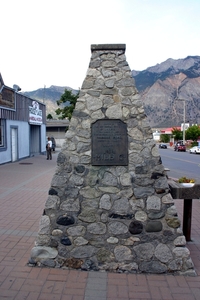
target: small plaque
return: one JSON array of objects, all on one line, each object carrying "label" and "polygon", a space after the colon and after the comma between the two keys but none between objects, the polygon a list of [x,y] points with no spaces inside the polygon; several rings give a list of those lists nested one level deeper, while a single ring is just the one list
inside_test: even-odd
[{"label": "small plaque", "polygon": [[127,126],[122,120],[101,119],[92,124],[91,132],[92,134],[92,158],[91,165],[113,165],[117,166],[124,165],[128,165],[128,145]]}]

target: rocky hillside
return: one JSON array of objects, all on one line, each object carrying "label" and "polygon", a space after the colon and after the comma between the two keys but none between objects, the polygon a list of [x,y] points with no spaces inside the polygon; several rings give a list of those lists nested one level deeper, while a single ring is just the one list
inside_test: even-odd
[{"label": "rocky hillside", "polygon": [[162,63],[152,67],[150,67],[143,71],[132,71],[132,75],[135,79],[136,86],[141,95],[146,114],[152,127],[164,127],[179,126],[183,121],[183,110],[184,102],[175,100],[177,96],[181,99],[186,99],[185,106],[186,107],[185,120],[191,124],[196,123],[200,124],[200,56],[189,56],[184,59],[172,60],[174,59],[169,59]]},{"label": "rocky hillside", "polygon": [[[171,58],[160,64],[148,68],[142,71],[132,71],[132,75],[135,79],[136,87],[141,95],[145,111],[147,115],[149,122],[152,127],[164,127],[179,126],[183,121],[183,106],[184,102],[175,100],[177,96],[182,99],[186,100],[185,105],[186,109],[185,120],[193,124],[197,123],[200,124],[200,56],[188,56],[187,58],[175,60]],[[44,88],[29,92],[24,92],[27,96],[45,103],[47,108],[47,115],[50,113],[55,118],[57,118],[55,111],[58,107],[55,101],[59,100],[65,89],[71,89],[74,93],[78,91],[66,86],[62,87],[52,85],[50,88]]]},{"label": "rocky hillside", "polygon": [[34,91],[26,92],[24,92],[22,93],[29,97],[38,101],[42,102],[46,104],[46,113],[47,115],[50,114],[56,119],[58,118],[55,112],[55,111],[58,107],[56,101],[60,99],[61,95],[64,93],[65,89],[72,90],[73,93],[77,93],[77,90],[75,90],[67,86],[64,86],[64,87],[52,85],[48,88],[41,88]]}]

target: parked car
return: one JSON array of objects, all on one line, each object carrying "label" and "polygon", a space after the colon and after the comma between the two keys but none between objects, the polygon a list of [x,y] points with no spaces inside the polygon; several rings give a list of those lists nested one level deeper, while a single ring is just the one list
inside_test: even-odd
[{"label": "parked car", "polygon": [[162,143],[160,145],[159,143],[159,148],[166,149],[167,149],[167,145]]},{"label": "parked car", "polygon": [[191,155],[193,153],[196,154],[200,154],[200,146],[196,146],[192,147],[189,151]]},{"label": "parked car", "polygon": [[52,145],[52,150],[55,151],[56,146],[56,142],[54,138],[55,137],[51,137]]},{"label": "parked car", "polygon": [[184,144],[176,143],[174,147],[174,151],[181,151],[186,152],[186,146]]}]

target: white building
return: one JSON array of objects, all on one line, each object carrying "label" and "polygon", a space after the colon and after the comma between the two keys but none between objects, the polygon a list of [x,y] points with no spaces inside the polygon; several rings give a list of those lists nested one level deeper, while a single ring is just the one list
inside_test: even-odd
[{"label": "white building", "polygon": [[153,139],[158,142],[159,140],[160,142],[160,132],[158,132],[157,129],[154,133],[153,131]]},{"label": "white building", "polygon": [[46,153],[46,106],[42,103],[38,102],[19,93],[20,88],[16,85],[12,88],[6,86],[3,81],[1,74],[0,75],[0,164],[16,161],[34,155]]}]

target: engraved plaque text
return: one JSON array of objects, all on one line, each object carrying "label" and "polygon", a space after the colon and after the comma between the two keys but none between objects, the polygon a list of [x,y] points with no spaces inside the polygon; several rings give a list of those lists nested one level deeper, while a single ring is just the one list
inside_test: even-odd
[{"label": "engraved plaque text", "polygon": [[103,119],[97,121],[93,124],[91,129],[92,131],[92,162],[91,160],[92,165],[128,165],[128,145],[127,126],[124,122],[120,120]]}]

